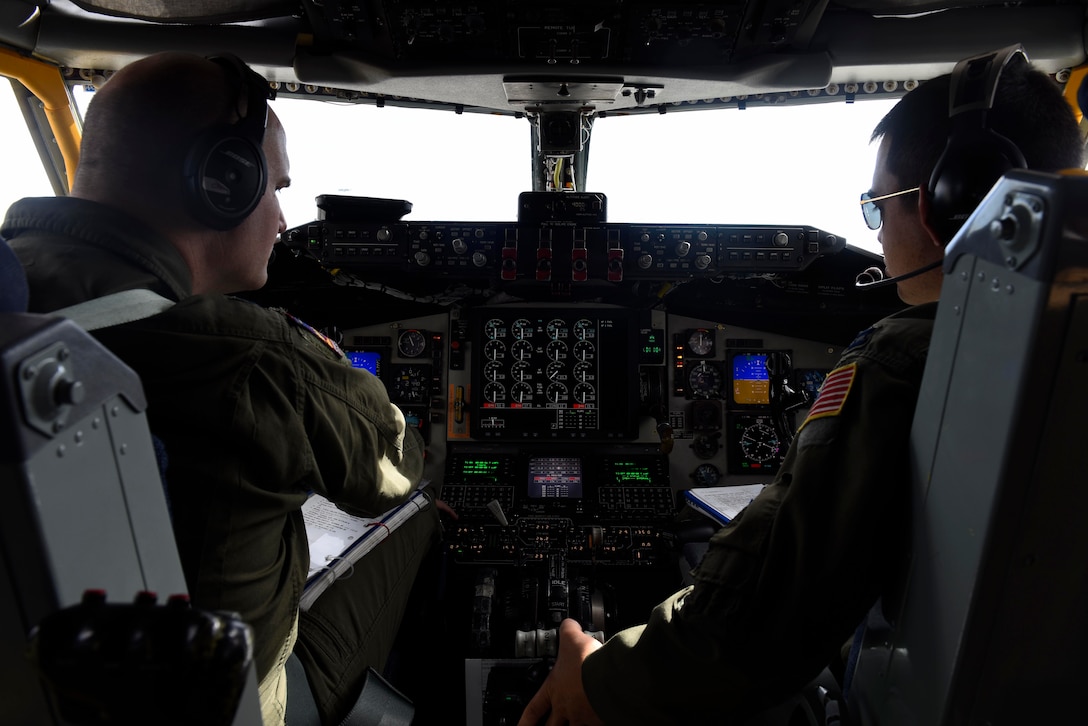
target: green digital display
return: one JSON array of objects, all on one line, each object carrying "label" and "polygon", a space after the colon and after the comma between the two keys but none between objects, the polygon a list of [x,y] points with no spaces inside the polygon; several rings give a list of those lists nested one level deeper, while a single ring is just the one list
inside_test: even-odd
[{"label": "green digital display", "polygon": [[613,476],[616,483],[621,484],[639,484],[650,485],[653,480],[652,474],[647,466],[635,462],[625,461],[617,461],[613,463]]},{"label": "green digital display", "polygon": [[500,462],[495,459],[464,459],[461,463],[461,473],[465,476],[482,477],[495,476],[498,472],[500,468]]},{"label": "green digital display", "polygon": [[663,364],[665,359],[665,337],[664,330],[656,328],[644,328],[639,330],[638,356],[640,364]]}]

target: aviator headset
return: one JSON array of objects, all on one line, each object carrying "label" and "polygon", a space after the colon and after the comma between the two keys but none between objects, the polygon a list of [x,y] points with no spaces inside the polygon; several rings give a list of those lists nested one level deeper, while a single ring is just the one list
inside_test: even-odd
[{"label": "aviator headset", "polygon": [[187,207],[199,221],[214,229],[229,230],[240,224],[258,205],[266,189],[268,175],[267,164],[262,145],[268,113],[267,101],[275,96],[268,83],[236,56],[222,55],[207,58],[224,69],[230,83],[233,97],[245,100],[244,114],[234,123],[216,125],[200,133],[190,146],[185,158],[183,170]]},{"label": "aviator headset", "polygon": [[1020,44],[961,60],[954,68],[950,85],[949,116],[951,127],[947,143],[932,172],[927,187],[930,204],[927,220],[946,242],[951,239],[1000,177],[1009,170],[1027,167],[1023,154],[1013,142],[990,128],[988,114],[992,110],[1002,70],[1018,55],[1025,64],[1028,58]]}]

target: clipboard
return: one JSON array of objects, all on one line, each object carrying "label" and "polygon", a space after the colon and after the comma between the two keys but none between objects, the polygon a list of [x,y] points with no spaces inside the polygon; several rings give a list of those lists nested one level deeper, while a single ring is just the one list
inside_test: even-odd
[{"label": "clipboard", "polygon": [[714,520],[721,525],[727,524],[741,512],[762,490],[765,485],[761,484],[710,487],[686,490],[683,493],[685,502],[693,508]]},{"label": "clipboard", "polygon": [[357,517],[341,510],[329,500],[317,494],[312,494],[302,507],[310,553],[310,568],[299,605],[301,610],[308,610],[318,596],[336,580],[349,572],[360,559],[388,537],[403,523],[431,504],[422,490],[416,490],[406,501],[376,518]]}]

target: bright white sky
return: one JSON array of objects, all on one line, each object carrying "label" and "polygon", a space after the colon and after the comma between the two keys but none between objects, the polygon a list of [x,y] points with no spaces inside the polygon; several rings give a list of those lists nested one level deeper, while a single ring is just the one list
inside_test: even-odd
[{"label": "bright white sky", "polygon": [[[876,234],[863,225],[857,199],[871,184],[876,147],[868,143],[873,127],[894,103],[888,100],[803,106],[693,111],[599,119],[593,130],[587,179],[588,190],[607,195],[609,222],[708,224],[808,224],[845,237],[850,243],[879,253]],[[505,117],[371,106],[337,109],[351,120],[331,121],[327,110],[305,101],[282,99],[273,104],[287,130],[293,183],[282,195],[290,226],[313,219],[315,195],[327,193],[406,199],[414,204],[409,221],[511,221],[516,219],[518,194],[531,188],[529,121]],[[340,137],[353,140],[330,147],[329,140],[336,132],[330,122],[351,130]]]},{"label": "bright white sky", "polygon": [[[808,224],[842,236],[855,246],[879,252],[875,233],[863,226],[857,196],[870,186],[876,147],[867,143],[872,129],[892,104],[886,100],[801,106],[692,111],[599,119],[595,125],[590,151],[587,189],[608,196],[608,221],[673,224]],[[289,227],[316,219],[315,197],[321,193],[406,199],[415,205],[409,221],[514,221],[518,194],[531,188],[529,121],[506,117],[372,106],[336,106],[283,98],[272,105],[287,129],[293,186],[281,194]],[[19,197],[52,194],[10,92],[0,86],[0,125],[6,141],[0,151],[0,210]]]}]

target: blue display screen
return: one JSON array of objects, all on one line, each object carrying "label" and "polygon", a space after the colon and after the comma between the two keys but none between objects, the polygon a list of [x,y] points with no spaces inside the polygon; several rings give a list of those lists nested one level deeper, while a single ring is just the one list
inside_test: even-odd
[{"label": "blue display screen", "polygon": [[769,377],[767,369],[767,355],[762,353],[746,353],[735,355],[732,361],[733,385],[733,402],[742,405],[769,405],[770,401],[769,392]]},{"label": "blue display screen", "polygon": [[348,351],[346,355],[352,366],[356,368],[360,368],[368,371],[374,375],[379,377],[381,364],[381,355],[375,352],[357,351]]}]

